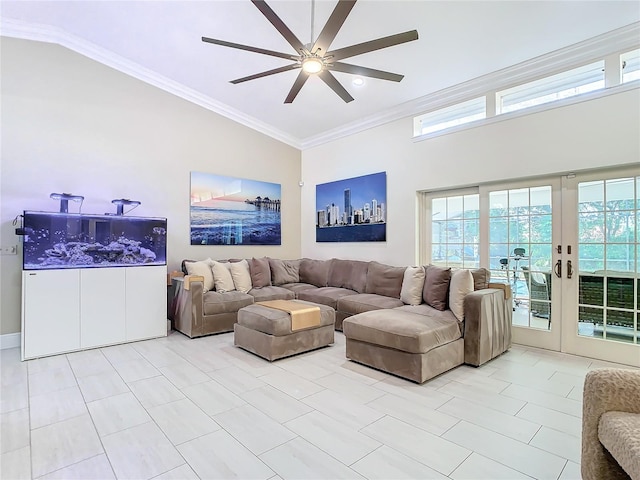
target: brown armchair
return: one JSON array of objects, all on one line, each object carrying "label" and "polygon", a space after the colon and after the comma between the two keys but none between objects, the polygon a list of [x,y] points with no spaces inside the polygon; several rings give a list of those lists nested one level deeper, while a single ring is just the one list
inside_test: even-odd
[{"label": "brown armchair", "polygon": [[585,378],[583,399],[581,471],[583,480],[624,479],[640,480],[640,370],[610,368],[589,371]]}]

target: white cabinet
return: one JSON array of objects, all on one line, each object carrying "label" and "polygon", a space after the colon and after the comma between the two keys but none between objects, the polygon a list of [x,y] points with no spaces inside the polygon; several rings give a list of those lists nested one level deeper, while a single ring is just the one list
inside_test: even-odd
[{"label": "white cabinet", "polygon": [[167,330],[166,299],[166,266],[136,267],[23,271],[22,348],[22,359],[33,358],[95,347],[164,336]]},{"label": "white cabinet", "polygon": [[167,331],[166,290],[166,267],[151,266],[142,268],[126,268],[126,341],[133,341],[151,337],[166,336]]},{"label": "white cabinet", "polygon": [[23,358],[31,358],[61,352],[76,350],[80,348],[80,270],[59,270],[57,271],[24,271],[22,296],[23,300],[22,319],[22,352]]},{"label": "white cabinet", "polygon": [[80,317],[82,321],[80,329],[81,348],[88,348],[124,342],[127,340],[126,335],[125,301],[126,287],[126,268],[110,268],[106,269],[84,269],[80,270],[81,285],[80,290]]}]

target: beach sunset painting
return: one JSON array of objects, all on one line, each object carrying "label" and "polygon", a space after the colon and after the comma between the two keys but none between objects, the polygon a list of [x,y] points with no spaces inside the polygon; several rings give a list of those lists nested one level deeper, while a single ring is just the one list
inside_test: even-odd
[{"label": "beach sunset painting", "polygon": [[201,172],[191,172],[190,195],[190,236],[192,245],[281,245],[281,184],[224,176]]}]

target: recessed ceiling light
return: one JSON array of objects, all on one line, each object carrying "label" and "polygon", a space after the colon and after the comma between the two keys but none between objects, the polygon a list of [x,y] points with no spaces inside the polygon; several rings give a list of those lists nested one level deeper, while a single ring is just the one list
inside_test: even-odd
[{"label": "recessed ceiling light", "polygon": [[363,78],[357,77],[353,79],[352,84],[355,86],[363,86],[365,82]]}]

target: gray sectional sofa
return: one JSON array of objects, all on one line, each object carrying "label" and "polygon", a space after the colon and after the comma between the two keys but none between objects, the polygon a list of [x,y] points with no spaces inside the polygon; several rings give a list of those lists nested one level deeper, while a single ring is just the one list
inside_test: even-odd
[{"label": "gray sectional sofa", "polygon": [[[190,275],[173,279],[175,290],[173,313],[173,328],[190,337],[233,331],[239,309],[255,302],[278,299],[299,299],[332,307],[336,312],[335,330],[345,330],[348,358],[420,382],[462,363],[479,366],[511,347],[511,301],[502,285],[489,285],[489,272],[485,269],[470,271],[471,284],[458,303],[455,315],[449,305],[451,271],[434,267],[395,267],[376,262],[337,259],[323,260],[308,259],[284,260],[268,258],[246,260],[251,274],[251,288],[244,292],[207,290],[201,277]],[[444,355],[447,361],[433,360],[441,366],[425,368],[418,366],[408,374],[398,367],[398,362],[410,361],[411,354],[419,356],[418,363]],[[386,362],[377,361],[381,355],[393,357],[392,368],[386,368]],[[183,261],[183,270],[188,273],[189,261]],[[421,276],[422,284],[411,285]],[[437,348],[439,353],[426,353]]]}]

